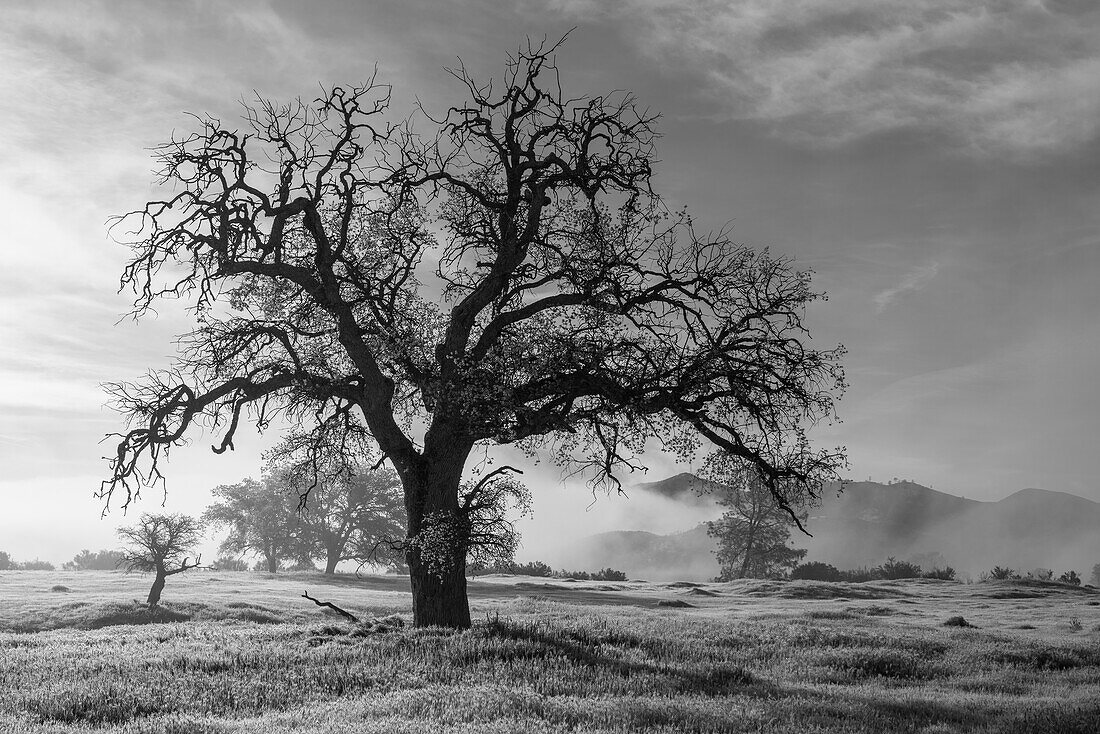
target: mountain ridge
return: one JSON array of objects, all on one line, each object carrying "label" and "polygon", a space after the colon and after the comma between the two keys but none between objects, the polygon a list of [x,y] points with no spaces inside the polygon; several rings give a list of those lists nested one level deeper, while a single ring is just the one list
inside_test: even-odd
[{"label": "mountain ridge", "polygon": [[[807,560],[819,560],[844,569],[878,565],[889,557],[920,562],[922,566],[948,565],[973,578],[997,564],[1025,570],[1037,568],[1073,569],[1086,578],[1094,563],[1100,562],[1100,503],[1078,495],[1030,487],[990,502],[965,498],[908,481],[889,483],[846,481],[838,496],[839,483],[827,486],[820,503],[810,509],[807,527],[813,537],[792,533],[792,544],[808,551]],[[719,573],[713,557],[714,540],[706,534],[706,522],[673,534],[628,535],[631,531],[611,531],[583,538],[573,547],[573,565],[619,568],[632,576],[657,580],[705,580]],[[712,507],[716,519],[723,510],[706,491],[716,486],[686,472],[662,480],[634,485],[630,491],[676,500],[693,507]]]}]

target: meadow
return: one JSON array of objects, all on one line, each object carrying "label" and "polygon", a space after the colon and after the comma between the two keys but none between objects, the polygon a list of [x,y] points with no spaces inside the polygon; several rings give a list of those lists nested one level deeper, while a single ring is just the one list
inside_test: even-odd
[{"label": "meadow", "polygon": [[[142,604],[150,579],[138,573],[0,572],[0,731],[169,734],[281,732],[758,732],[1095,732],[1100,730],[1100,590],[1029,581],[972,583],[920,580],[855,583],[742,581],[718,584],[568,581],[496,576],[469,582],[475,624],[472,630],[410,629],[408,581],[395,577],[193,572],[170,578],[161,608],[152,614]],[[300,597],[306,590],[361,617],[357,625]]]}]

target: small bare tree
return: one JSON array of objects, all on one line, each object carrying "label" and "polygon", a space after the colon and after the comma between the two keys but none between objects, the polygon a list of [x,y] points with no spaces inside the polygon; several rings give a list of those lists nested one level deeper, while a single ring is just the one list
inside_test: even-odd
[{"label": "small bare tree", "polygon": [[154,514],[144,513],[136,525],[117,530],[118,537],[128,543],[119,564],[129,570],[155,573],[155,578],[147,599],[150,608],[158,605],[167,577],[198,567],[202,558],[196,554],[194,563],[187,563],[193,548],[200,542],[202,535],[200,522],[194,518],[181,514]]}]

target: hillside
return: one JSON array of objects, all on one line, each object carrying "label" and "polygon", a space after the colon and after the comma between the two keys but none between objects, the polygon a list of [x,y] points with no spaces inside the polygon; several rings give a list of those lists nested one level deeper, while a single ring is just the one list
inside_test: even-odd
[{"label": "hillside", "polygon": [[[1075,569],[1086,579],[1094,563],[1100,562],[1100,504],[1074,495],[1031,488],[1022,490],[996,502],[981,502],[940,492],[912,482],[893,483],[850,482],[838,496],[835,486],[827,490],[820,505],[811,509],[807,527],[814,537],[796,536],[793,543],[810,551],[808,557],[844,568],[878,565],[889,556],[916,561],[924,566],[949,564],[962,573],[976,577],[996,564],[1026,570],[1036,568]],[[705,580],[719,572],[713,556],[714,543],[703,524],[679,533],[663,535],[633,531],[617,531],[588,536],[565,553],[564,566],[599,568],[608,566],[626,571],[631,578]],[[699,493],[707,486],[691,474],[682,474],[660,481],[635,486],[634,495],[656,495],[696,507],[713,505],[716,518],[720,512],[711,495]]]}]

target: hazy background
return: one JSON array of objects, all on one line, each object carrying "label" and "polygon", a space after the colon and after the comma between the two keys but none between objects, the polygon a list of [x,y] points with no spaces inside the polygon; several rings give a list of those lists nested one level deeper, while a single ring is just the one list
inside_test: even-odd
[{"label": "hazy background", "polygon": [[[577,26],[558,60],[568,94],[630,88],[643,104],[662,112],[658,185],[672,205],[689,204],[703,229],[731,224],[734,238],[794,258],[831,297],[811,313],[808,323],[821,346],[844,342],[851,389],[839,407],[844,423],[817,430],[817,443],[848,446],[854,479],[904,477],[952,494],[993,501],[1030,485],[1098,499],[1096,438],[1100,433],[1100,225],[1100,12],[1091,0],[888,0],[680,2],[517,2],[400,0],[393,2],[155,2],[5,3],[0,40],[0,426],[0,547],[19,559],[67,560],[81,548],[111,547],[121,512],[102,519],[93,492],[105,473],[103,435],[121,425],[102,405],[98,382],[130,378],[169,361],[173,337],[189,327],[181,311],[167,304],[157,319],[117,323],[129,300],[114,293],[127,251],[106,239],[104,220],[154,196],[148,148],[189,127],[185,110],[235,119],[241,97],[315,95],[319,83],[356,82],[373,73],[394,86],[394,109],[406,111],[415,95],[436,111],[461,100],[461,90],[439,69],[459,57],[478,76],[496,75],[526,34],[556,36]],[[627,527],[668,533],[699,521],[691,511],[617,497],[594,499],[581,481],[562,485],[553,469],[535,467],[527,475],[536,493],[536,517],[525,525],[528,557],[580,534]],[[166,508],[196,514],[207,504],[210,487],[259,473],[259,452],[276,439],[242,437],[233,455],[213,456],[208,437],[173,455]],[[647,481],[683,470],[655,456]],[[154,510],[163,498],[149,494],[135,509]]]}]

